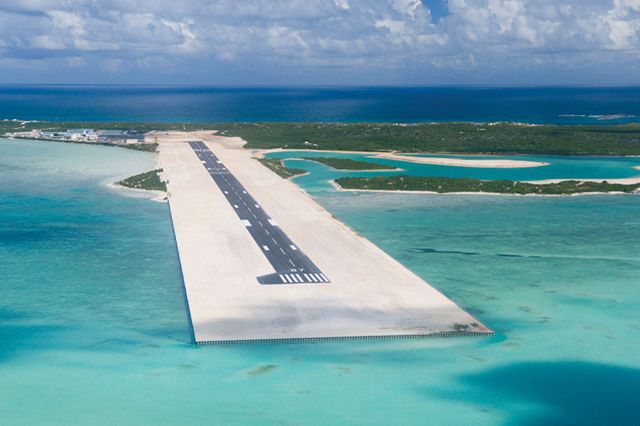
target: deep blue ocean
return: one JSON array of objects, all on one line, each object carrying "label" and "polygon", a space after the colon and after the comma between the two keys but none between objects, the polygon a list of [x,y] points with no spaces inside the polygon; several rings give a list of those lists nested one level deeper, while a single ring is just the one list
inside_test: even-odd
[{"label": "deep blue ocean", "polygon": [[640,120],[640,87],[584,88],[507,88],[473,87],[351,88],[347,87],[237,88],[148,86],[0,86],[0,119],[53,120],[188,122],[275,121],[375,122],[507,121],[541,123],[587,124],[621,123]]}]

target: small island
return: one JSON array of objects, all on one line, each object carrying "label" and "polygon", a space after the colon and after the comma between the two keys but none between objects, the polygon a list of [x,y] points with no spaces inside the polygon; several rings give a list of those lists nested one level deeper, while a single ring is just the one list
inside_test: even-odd
[{"label": "small island", "polygon": [[[356,171],[367,171],[390,170],[398,170],[391,166],[370,162],[355,160],[346,158],[326,157],[302,157],[301,160],[313,161],[327,165],[337,170]],[[295,157],[290,159],[296,159]]]},{"label": "small island", "polygon": [[127,188],[143,190],[167,192],[166,183],[161,178],[159,174],[163,171],[161,169],[154,170],[135,175],[117,182],[116,184]]},{"label": "small island", "polygon": [[530,195],[568,195],[592,193],[640,193],[640,183],[630,184],[624,184],[610,183],[606,181],[599,182],[568,180],[555,183],[538,184],[505,180],[484,181],[479,179],[461,178],[435,177],[405,176],[378,176],[374,177],[340,177],[333,182],[341,189],[354,190],[377,191],[408,191],[438,193],[484,193]]}]

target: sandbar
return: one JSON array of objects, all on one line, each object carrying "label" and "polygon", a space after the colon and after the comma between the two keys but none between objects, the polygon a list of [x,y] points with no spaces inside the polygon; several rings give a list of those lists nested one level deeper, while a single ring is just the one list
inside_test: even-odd
[{"label": "sandbar", "polygon": [[546,166],[550,163],[521,160],[501,159],[496,158],[486,159],[445,158],[437,157],[426,157],[395,153],[382,153],[376,155],[376,157],[399,161],[425,164],[451,166],[456,167],[485,168],[528,168]]},{"label": "sandbar", "polygon": [[[436,165],[440,165],[456,167],[485,168],[527,168],[547,166],[550,163],[524,160],[518,160],[495,158],[479,159],[462,158],[422,157],[414,154],[394,152],[351,151],[328,150],[306,149],[288,149],[277,148],[273,149],[253,149],[252,152],[258,156],[263,157],[267,154],[281,152],[307,152],[343,154],[354,154],[405,162]],[[290,158],[295,160],[295,157]]]}]

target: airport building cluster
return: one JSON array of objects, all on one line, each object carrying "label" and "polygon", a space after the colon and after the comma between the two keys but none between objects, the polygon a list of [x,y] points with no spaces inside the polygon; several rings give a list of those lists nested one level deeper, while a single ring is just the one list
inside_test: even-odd
[{"label": "airport building cluster", "polygon": [[111,143],[116,144],[139,143],[144,142],[145,135],[136,131],[130,130],[97,130],[86,128],[70,129],[64,131],[55,131],[33,130],[25,132],[19,132],[11,134],[12,137],[23,138],[46,140],[51,140],[92,143]]}]

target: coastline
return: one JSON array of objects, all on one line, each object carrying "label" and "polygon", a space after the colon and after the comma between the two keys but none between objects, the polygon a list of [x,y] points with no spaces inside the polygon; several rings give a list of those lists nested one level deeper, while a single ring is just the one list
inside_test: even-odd
[{"label": "coastline", "polygon": [[574,180],[582,182],[589,182],[600,183],[607,182],[613,184],[621,184],[625,185],[636,184],[640,184],[640,176],[636,176],[638,177],[624,178],[605,179],[601,178],[587,178],[573,179],[569,178],[565,179],[549,179],[543,180],[523,181],[523,182],[535,184],[548,184],[559,183],[568,180]]},{"label": "coastline", "polygon": [[[117,182],[107,182],[106,185],[111,189],[119,191],[124,195],[143,198],[147,198],[151,201],[163,203],[168,203],[169,192],[167,191],[150,190],[150,189],[133,188],[122,185]],[[159,153],[157,151],[152,153],[155,158],[155,169],[161,169],[161,165]],[[163,172],[160,172],[160,178],[164,179]]]},{"label": "coastline", "polygon": [[[146,142],[134,143],[127,143],[123,144],[106,142],[94,142],[69,140],[42,138],[35,138],[15,136],[14,135],[4,135],[0,135],[0,137],[9,140],[22,140],[42,142],[51,143],[51,142],[58,143],[77,144],[81,145],[98,146],[122,148],[137,151],[154,153],[156,150],[155,143],[151,142]],[[153,146],[155,150],[146,149],[146,147],[151,147]],[[139,147],[144,147],[143,150]]]},{"label": "coastline", "polygon": [[137,198],[146,198],[151,201],[163,203],[168,203],[168,192],[135,188],[130,188],[119,184],[115,182],[106,182],[105,186],[112,190],[117,191],[126,196]]}]

